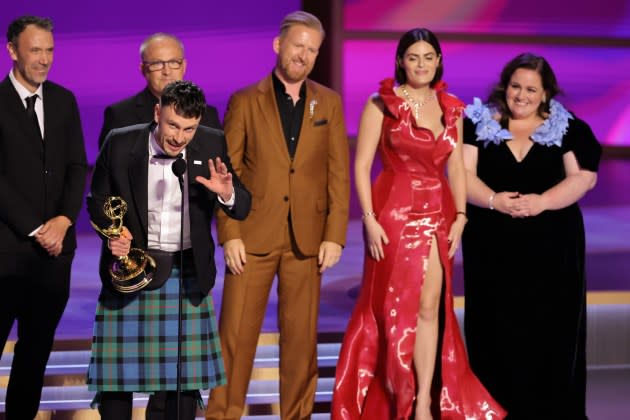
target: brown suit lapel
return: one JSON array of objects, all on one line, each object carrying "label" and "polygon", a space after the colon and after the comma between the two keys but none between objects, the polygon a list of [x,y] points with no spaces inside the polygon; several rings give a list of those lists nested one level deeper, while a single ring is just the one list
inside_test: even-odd
[{"label": "brown suit lapel", "polygon": [[257,98],[257,102],[261,117],[264,121],[266,125],[266,132],[270,143],[272,143],[278,148],[278,152],[288,160],[290,159],[283,132],[279,113],[272,82],[271,76],[269,76],[261,81],[258,86],[259,94]]}]

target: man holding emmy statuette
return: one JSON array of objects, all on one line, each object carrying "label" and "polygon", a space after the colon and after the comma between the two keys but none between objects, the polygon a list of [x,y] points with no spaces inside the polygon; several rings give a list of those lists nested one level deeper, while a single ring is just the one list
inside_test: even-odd
[{"label": "man holding emmy statuette", "polygon": [[97,406],[102,419],[130,420],[132,413],[132,392],[150,393],[146,419],[194,419],[198,403],[203,406],[199,390],[213,388],[226,382],[212,298],[209,293],[215,282],[214,243],[211,233],[211,221],[217,207],[229,217],[242,221],[248,215],[252,197],[232,172],[223,131],[198,125],[207,105],[200,87],[188,81],[175,81],[166,86],[155,109],[154,122],[115,129],[110,132],[98,156],[87,201],[90,218],[103,239],[99,271],[102,287],[97,306],[91,357],[87,381],[89,389],[97,392],[92,405]]}]

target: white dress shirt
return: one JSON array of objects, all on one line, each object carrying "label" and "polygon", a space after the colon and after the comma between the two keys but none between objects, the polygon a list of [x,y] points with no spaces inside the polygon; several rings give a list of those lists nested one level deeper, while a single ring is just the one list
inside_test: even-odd
[{"label": "white dress shirt", "polygon": [[[178,179],[172,171],[172,166],[174,159],[153,158],[154,155],[163,155],[164,152],[157,143],[154,132],[150,133],[148,156],[149,162],[148,169],[148,248],[172,252],[180,250],[181,193]],[[184,208],[183,249],[191,248],[190,231],[190,223],[188,205],[188,173],[184,173]],[[187,151],[183,150],[184,159]]]},{"label": "white dress shirt", "polygon": [[[181,193],[178,179],[172,171],[172,165],[175,159],[154,158],[153,155],[166,155],[157,142],[154,129],[150,134],[148,156],[149,161],[148,180],[148,248],[172,252],[180,250],[180,223]],[[183,249],[187,249],[192,246],[190,238],[190,228],[187,173],[184,173],[184,202]],[[231,209],[235,203],[235,193],[233,187],[232,194],[229,200],[225,201],[218,194],[217,197],[219,202]],[[186,149],[182,152],[184,160],[186,157]]]},{"label": "white dress shirt", "polygon": [[25,109],[27,106],[26,102],[26,98],[35,95],[39,96],[35,102],[35,111],[37,116],[41,134],[43,140],[44,136],[44,120],[43,97],[43,91],[42,84],[40,84],[35,92],[31,92],[18,81],[15,77],[12,69],[9,73],[9,77],[13,85],[21,99]]},{"label": "white dress shirt", "polygon": [[[25,110],[27,108],[26,99],[27,98],[33,95],[37,95],[39,100],[35,100],[35,111],[37,116],[41,134],[43,139],[44,131],[44,121],[43,98],[43,91],[42,84],[40,84],[35,92],[31,92],[18,81],[15,77],[12,69],[9,73],[9,79],[16,90],[22,102]],[[43,226],[43,224],[39,226],[27,235],[30,237],[34,236]]]}]

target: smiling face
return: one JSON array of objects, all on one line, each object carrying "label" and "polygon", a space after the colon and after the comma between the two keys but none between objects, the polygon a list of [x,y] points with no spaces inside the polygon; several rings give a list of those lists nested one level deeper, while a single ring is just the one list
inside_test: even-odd
[{"label": "smiling face", "polygon": [[13,63],[14,75],[19,82],[31,92],[35,92],[39,86],[45,81],[53,61],[54,42],[52,33],[35,25],[32,24],[27,26],[19,35],[15,43],[8,42],[7,47]]},{"label": "smiling face", "polygon": [[436,74],[441,58],[432,45],[425,41],[418,41],[407,48],[402,58],[399,58],[399,66],[404,70],[406,77],[406,83],[412,87],[416,88],[430,84],[433,80]]},{"label": "smiling face", "polygon": [[273,48],[277,55],[276,69],[276,73],[280,79],[290,83],[297,83],[305,80],[312,70],[314,66],[323,38],[322,33],[315,29],[299,24],[290,27],[285,34],[275,38],[273,44]]},{"label": "smiling face", "polygon": [[155,135],[157,143],[167,155],[175,157],[184,150],[187,145],[191,142],[195,134],[200,121],[201,117],[188,118],[178,115],[172,105],[161,107],[158,103],[155,108],[155,112],[154,117],[157,124],[157,129]]},{"label": "smiling face", "polygon": [[522,68],[518,68],[512,75],[506,88],[506,102],[513,119],[521,119],[536,116],[541,103],[546,100],[546,95],[540,74],[536,70]]}]

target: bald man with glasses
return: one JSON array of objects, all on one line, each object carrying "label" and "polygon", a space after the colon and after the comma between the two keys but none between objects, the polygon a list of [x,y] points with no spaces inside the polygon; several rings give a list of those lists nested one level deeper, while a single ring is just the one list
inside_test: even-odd
[{"label": "bald man with glasses", "polygon": [[[104,112],[104,121],[99,137],[99,151],[102,146],[108,133],[113,129],[143,123],[147,123],[153,120],[154,109],[165,86],[172,81],[182,80],[186,71],[187,62],[184,56],[184,47],[181,41],[173,35],[164,33],[154,33],[144,40],[140,48],[140,70],[147,83],[146,87],[139,93],[107,107]],[[200,123],[200,125],[221,129],[221,125],[216,108],[208,105]]]}]

